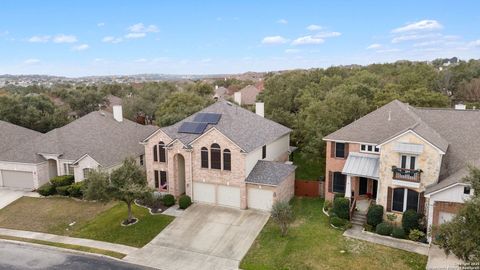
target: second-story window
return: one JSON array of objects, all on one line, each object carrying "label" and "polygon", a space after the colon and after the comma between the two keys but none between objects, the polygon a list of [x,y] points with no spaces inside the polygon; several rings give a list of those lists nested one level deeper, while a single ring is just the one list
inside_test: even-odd
[{"label": "second-story window", "polygon": [[166,156],[165,145],[163,141],[160,141],[158,144],[159,161],[162,162],[166,162]]},{"label": "second-story window", "polygon": [[361,144],[360,150],[361,152],[372,153],[378,153],[380,152],[380,148],[379,147],[375,145],[365,144]]},{"label": "second-story window", "polygon": [[208,149],[206,147],[202,147],[201,150],[201,168],[208,168]]},{"label": "second-story window", "polygon": [[411,170],[415,170],[416,168],[416,156],[406,155],[401,155],[401,162],[400,167],[403,169]]},{"label": "second-story window", "polygon": [[226,170],[230,171],[231,169],[231,153],[229,149],[225,149],[223,152],[223,169]]},{"label": "second-story window", "polygon": [[157,145],[154,145],[153,148],[153,160],[156,162],[158,162],[158,152]]},{"label": "second-story window", "polygon": [[336,142],[334,144],[335,149],[334,150],[334,157],[339,158],[346,158],[348,152],[347,148],[347,144],[346,143],[342,143]]},{"label": "second-story window", "polygon": [[219,145],[215,143],[211,145],[210,155],[211,157],[211,168],[214,169],[221,169],[221,150]]},{"label": "second-story window", "polygon": [[265,159],[267,155],[267,147],[265,144],[262,148],[262,159]]}]

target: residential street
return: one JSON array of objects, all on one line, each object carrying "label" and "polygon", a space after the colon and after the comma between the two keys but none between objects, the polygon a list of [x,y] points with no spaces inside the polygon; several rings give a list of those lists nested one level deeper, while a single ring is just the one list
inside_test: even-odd
[{"label": "residential street", "polygon": [[20,269],[24,270],[25,269],[70,269],[74,270],[87,269],[105,270],[112,269],[150,269],[148,268],[139,266],[102,257],[91,255],[86,255],[75,253],[64,252],[50,247],[41,247],[34,245],[22,244],[0,241],[0,269],[9,269],[13,270]]}]

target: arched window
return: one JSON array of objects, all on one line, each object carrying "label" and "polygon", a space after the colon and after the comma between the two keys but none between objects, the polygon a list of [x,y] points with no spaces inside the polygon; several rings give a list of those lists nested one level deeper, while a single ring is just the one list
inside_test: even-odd
[{"label": "arched window", "polygon": [[208,149],[206,147],[202,147],[201,150],[201,167],[204,168],[208,168]]},{"label": "arched window", "polygon": [[226,170],[230,171],[231,169],[231,153],[229,149],[225,149],[224,151],[223,149],[223,169]]},{"label": "arched window", "polygon": [[221,150],[219,145],[215,143],[211,145],[211,168],[214,169],[221,169]]},{"label": "arched window", "polygon": [[159,160],[161,162],[166,162],[166,156],[165,145],[163,141],[160,141],[158,144]]},{"label": "arched window", "polygon": [[153,148],[153,159],[156,163],[158,160],[158,154],[157,145],[154,145]]}]

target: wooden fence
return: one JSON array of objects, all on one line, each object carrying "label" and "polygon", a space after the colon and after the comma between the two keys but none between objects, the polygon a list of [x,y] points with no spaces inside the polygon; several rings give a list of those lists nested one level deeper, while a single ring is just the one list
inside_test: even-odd
[{"label": "wooden fence", "polygon": [[296,179],[295,182],[295,196],[312,197],[319,197],[317,196],[323,197],[324,195],[324,181],[312,180],[306,180]]}]

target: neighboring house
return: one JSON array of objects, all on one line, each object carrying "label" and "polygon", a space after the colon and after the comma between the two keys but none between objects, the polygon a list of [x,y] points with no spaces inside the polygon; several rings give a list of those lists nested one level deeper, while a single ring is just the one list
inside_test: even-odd
[{"label": "neighboring house", "polygon": [[220,100],[210,106],[171,126],[160,128],[144,140],[146,161],[147,177],[150,185],[161,192],[167,192],[176,196],[183,194],[190,196],[195,202],[206,203],[244,209],[249,208],[264,210],[269,210],[275,200],[289,200],[294,194],[295,167],[288,162],[290,146],[290,129],[224,100]]},{"label": "neighboring house", "polygon": [[480,141],[478,137],[480,133],[480,110],[416,108],[395,100],[325,137],[327,143],[326,156],[326,198],[332,200],[335,193],[343,193],[354,202],[371,199],[385,208],[388,213],[395,213],[399,216],[408,209],[413,209],[426,216],[429,227],[440,224],[451,219],[461,205],[473,192],[468,185],[462,182],[462,178],[468,174],[467,165],[480,165]]},{"label": "neighboring house", "polygon": [[106,101],[105,103],[102,107],[108,112],[112,113],[113,111],[113,107],[116,106],[122,106],[123,100],[122,102],[122,98],[110,94],[106,97]]},{"label": "neighboring house", "polygon": [[109,171],[121,165],[122,161],[128,157],[133,157],[143,164],[144,147],[138,143],[158,128],[157,127],[140,125],[128,120],[123,119],[121,106],[115,106],[113,115],[109,113],[98,111],[92,112],[62,127],[44,134],[14,125],[0,120],[0,186],[14,188],[35,189],[47,182],[53,177],[60,175],[75,175],[75,181],[82,181],[89,170],[100,168]]},{"label": "neighboring house", "polygon": [[217,100],[220,99],[226,99],[230,96],[229,91],[228,89],[222,86],[222,87],[215,86],[214,94],[213,98]]},{"label": "neighboring house", "polygon": [[242,105],[254,105],[256,101],[257,96],[260,92],[261,91],[254,86],[250,85],[249,85],[234,93],[234,100],[237,104]]}]

